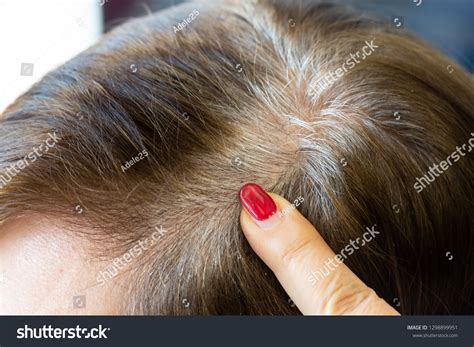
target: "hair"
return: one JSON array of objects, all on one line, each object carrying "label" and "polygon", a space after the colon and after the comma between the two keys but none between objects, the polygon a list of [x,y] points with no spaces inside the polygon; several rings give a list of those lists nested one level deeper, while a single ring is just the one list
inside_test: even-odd
[{"label": "hair", "polygon": [[[461,67],[417,38],[345,7],[312,1],[258,1],[218,4],[188,3],[152,16],[131,21],[106,34],[100,42],[48,74],[7,108],[0,121],[0,183],[0,221],[28,215],[43,215],[64,222],[69,231],[93,240],[95,257],[113,259],[149,237],[161,226],[165,232],[126,271],[132,279],[123,312],[129,314],[228,314],[275,315],[300,314],[265,264],[252,252],[240,229],[238,218],[241,208],[236,194],[243,183],[251,181],[292,201],[301,196],[305,200],[298,208],[337,253],[375,223],[381,234],[345,259],[350,269],[402,314],[474,314],[473,156],[468,153],[474,146],[474,92],[472,76]],[[32,159],[31,151],[55,131],[60,138],[54,146]],[[449,167],[434,177],[432,166],[448,159]],[[7,169],[22,159],[24,168],[17,174],[8,176]],[[84,213],[73,213],[76,205]]]}]

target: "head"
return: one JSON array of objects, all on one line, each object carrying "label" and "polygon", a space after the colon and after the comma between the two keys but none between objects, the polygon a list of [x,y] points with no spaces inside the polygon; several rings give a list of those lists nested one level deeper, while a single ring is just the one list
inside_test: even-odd
[{"label": "head", "polygon": [[[66,312],[146,314],[299,314],[272,274],[250,249],[239,228],[240,207],[236,193],[245,182],[253,181],[291,201],[304,198],[298,208],[315,226],[336,253],[346,248],[346,264],[371,288],[403,314],[465,314],[474,312],[473,156],[469,152],[474,146],[474,93],[472,77],[458,65],[417,39],[345,8],[309,1],[261,1],[216,4],[192,3],[120,26],[91,48],[50,73],[8,107],[0,119],[0,258],[4,265],[5,279],[3,285],[5,311],[13,313],[31,312],[38,302],[43,312],[62,313]],[[380,234],[362,247],[355,244],[350,253],[347,246],[375,224]],[[73,296],[85,295],[87,304],[83,311],[74,311]],[[20,282],[32,282],[30,290],[13,292]]]}]

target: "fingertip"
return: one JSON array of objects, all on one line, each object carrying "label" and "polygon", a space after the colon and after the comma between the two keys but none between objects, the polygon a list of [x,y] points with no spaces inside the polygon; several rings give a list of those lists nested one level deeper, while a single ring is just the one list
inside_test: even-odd
[{"label": "fingertip", "polygon": [[288,201],[282,197],[276,194],[266,192],[263,188],[256,184],[252,183],[245,183],[239,192],[239,197],[242,207],[240,218],[241,225],[244,232],[255,232],[273,229],[276,225],[280,223],[283,216],[280,211],[286,210],[286,206],[291,205]]},{"label": "fingertip", "polygon": [[[291,241],[298,237],[302,229],[313,228],[297,210],[296,207],[284,198],[277,194],[265,192],[262,188],[254,184],[247,184],[243,186],[239,195],[243,207],[240,216],[240,223],[244,234],[252,248],[268,266],[278,268],[278,263],[279,255],[283,250],[291,245]],[[265,215],[265,211],[267,211],[267,219],[257,218]],[[243,189],[248,189],[250,186],[250,191],[241,193]],[[257,211],[248,211],[253,208]],[[270,209],[269,206],[275,206]]]}]

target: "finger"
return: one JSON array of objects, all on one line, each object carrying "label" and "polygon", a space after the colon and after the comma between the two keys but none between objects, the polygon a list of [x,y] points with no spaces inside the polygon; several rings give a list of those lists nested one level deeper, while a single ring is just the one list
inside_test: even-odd
[{"label": "finger", "polygon": [[316,230],[287,200],[275,194],[268,194],[257,185],[249,183],[243,186],[239,195],[243,208],[240,217],[241,227],[252,248],[274,273],[283,287],[303,314],[394,315],[398,315],[397,311],[376,295],[374,291],[364,284],[343,262],[344,258],[335,254]]}]

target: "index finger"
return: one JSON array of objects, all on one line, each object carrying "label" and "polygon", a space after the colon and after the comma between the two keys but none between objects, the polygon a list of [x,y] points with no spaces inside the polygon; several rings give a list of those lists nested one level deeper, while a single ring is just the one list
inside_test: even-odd
[{"label": "index finger", "polygon": [[[303,314],[332,314],[367,315],[395,315],[399,313],[389,305],[355,275],[336,255],[308,220],[285,199],[275,194],[267,194],[259,186],[250,184],[243,187],[240,196],[244,208],[240,217],[242,229],[252,248],[274,273],[283,287]],[[328,269],[328,264],[332,264],[332,268]],[[323,274],[317,277],[313,274]]]}]

